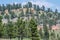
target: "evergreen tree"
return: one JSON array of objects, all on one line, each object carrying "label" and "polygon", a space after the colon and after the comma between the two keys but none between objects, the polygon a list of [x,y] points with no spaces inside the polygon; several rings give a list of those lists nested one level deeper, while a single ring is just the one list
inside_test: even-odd
[{"label": "evergreen tree", "polygon": [[51,9],[49,8],[48,7],[47,12],[51,12]]},{"label": "evergreen tree", "polygon": [[34,9],[35,11],[37,7],[34,3]]},{"label": "evergreen tree", "polygon": [[2,11],[2,6],[0,4],[0,11]]},{"label": "evergreen tree", "polygon": [[25,29],[24,33],[25,31],[25,36],[26,38],[30,38],[31,34],[31,32],[29,26],[29,21],[25,21]]},{"label": "evergreen tree", "polygon": [[18,29],[13,23],[9,21],[7,25],[7,33],[9,38],[11,39],[12,38],[16,38],[18,34],[18,30],[17,32]]},{"label": "evergreen tree", "polygon": [[51,35],[51,40],[55,40],[55,36],[56,38],[55,33],[53,29],[50,35]]},{"label": "evergreen tree", "polygon": [[3,15],[4,15],[5,12],[4,11],[0,14]]},{"label": "evergreen tree", "polygon": [[48,28],[45,23],[44,25],[43,23],[44,28],[43,26],[44,30],[44,38],[45,40],[49,40],[49,35]]},{"label": "evergreen tree", "polygon": [[43,4],[42,9],[42,11],[45,11],[45,6]]},{"label": "evergreen tree", "polygon": [[6,8],[4,4],[2,4],[2,11],[5,11]]},{"label": "evergreen tree", "polygon": [[22,8],[22,6],[19,2],[18,7],[21,8]]},{"label": "evergreen tree", "polygon": [[43,38],[43,33],[41,28],[39,31],[39,33],[42,40]]},{"label": "evergreen tree", "polygon": [[25,23],[22,19],[18,19],[17,21],[18,33],[18,40],[20,40],[21,37],[21,40],[23,40],[24,32],[25,27]]},{"label": "evergreen tree", "polygon": [[57,35],[57,39],[60,40],[60,37],[58,33]]},{"label": "evergreen tree", "polygon": [[30,2],[29,1],[27,5],[29,9],[30,8],[32,7],[32,3]]},{"label": "evergreen tree", "polygon": [[0,16],[0,39],[3,35],[3,29],[2,20],[2,16]]},{"label": "evergreen tree", "polygon": [[10,10],[9,14],[11,15],[11,19],[12,19],[16,17],[17,17],[14,12],[11,12]]},{"label": "evergreen tree", "polygon": [[3,38],[8,38],[8,32],[7,31],[8,29],[6,24],[3,24],[3,31],[2,35],[3,33]]},{"label": "evergreen tree", "polygon": [[46,15],[43,14],[42,17],[43,15],[43,23],[44,35],[44,40],[49,40],[49,34],[47,24],[47,20],[48,22]]},{"label": "evergreen tree", "polygon": [[55,9],[55,13],[58,13],[58,11],[59,10]]},{"label": "evergreen tree", "polygon": [[10,4],[6,4],[6,10],[7,8],[9,12],[12,8],[13,9],[12,5]]},{"label": "evergreen tree", "polygon": [[37,5],[37,9],[35,10],[39,11],[40,9],[39,5]]},{"label": "evergreen tree", "polygon": [[39,40],[39,37],[37,29],[37,25],[35,21],[36,20],[31,19],[29,25],[29,26],[31,29],[31,36],[32,40]]},{"label": "evergreen tree", "polygon": [[9,15],[7,13],[4,17],[4,18],[9,20]]},{"label": "evergreen tree", "polygon": [[15,5],[15,9],[18,9],[18,6],[20,5],[16,4]]},{"label": "evergreen tree", "polygon": [[53,20],[48,20],[48,22],[50,30],[51,30],[51,26],[54,25],[55,25],[55,21]]},{"label": "evergreen tree", "polygon": [[16,9],[16,5],[17,4],[13,3],[13,9]]}]

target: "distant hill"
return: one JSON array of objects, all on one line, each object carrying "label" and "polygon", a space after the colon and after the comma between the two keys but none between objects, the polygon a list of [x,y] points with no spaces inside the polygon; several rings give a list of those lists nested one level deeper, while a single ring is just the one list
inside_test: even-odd
[{"label": "distant hill", "polygon": [[[47,10],[46,10],[44,5],[41,7],[38,6],[40,5],[31,4],[33,3],[30,2],[26,3],[26,4],[22,6],[21,3],[17,4],[12,3],[14,4],[10,5],[12,4],[6,4],[6,7],[3,3],[2,7],[0,4],[0,16],[1,14],[4,20],[6,19],[9,20],[7,19],[12,20],[14,19],[19,17],[24,19],[25,20],[31,20],[29,19],[33,18],[37,20],[37,24],[39,24],[43,23],[43,20],[47,20],[46,24],[47,23],[48,25],[48,21],[51,21],[49,20],[53,21],[53,24],[56,24],[59,19],[60,21],[60,15],[59,17],[60,14],[56,8],[55,13],[51,8],[47,8]],[[16,19],[16,20],[17,20],[18,19]]]}]

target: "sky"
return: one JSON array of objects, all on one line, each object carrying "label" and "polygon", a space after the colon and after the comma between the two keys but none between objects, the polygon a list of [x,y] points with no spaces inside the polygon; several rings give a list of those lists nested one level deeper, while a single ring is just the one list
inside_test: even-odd
[{"label": "sky", "polygon": [[60,11],[60,0],[0,0],[0,4],[8,4],[17,3],[21,3],[23,5],[30,1],[31,2],[34,4],[39,5],[41,7],[43,4],[46,8],[50,8],[54,10],[57,9],[58,9],[59,13]]}]

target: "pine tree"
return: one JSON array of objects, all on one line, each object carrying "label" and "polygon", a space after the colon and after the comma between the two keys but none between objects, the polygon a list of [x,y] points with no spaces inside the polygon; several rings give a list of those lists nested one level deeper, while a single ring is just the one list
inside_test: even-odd
[{"label": "pine tree", "polygon": [[21,40],[23,40],[24,32],[25,26],[25,22],[23,21],[24,20],[19,18],[17,21],[18,33],[18,40],[20,40],[21,37]]},{"label": "pine tree", "polygon": [[42,9],[42,11],[45,11],[45,6],[43,4]]},{"label": "pine tree", "polygon": [[19,27],[16,27],[13,23],[9,21],[7,25],[7,33],[9,38],[11,39],[12,38],[16,38],[18,34],[18,30],[17,32],[18,28]]},{"label": "pine tree", "polygon": [[13,9],[16,9],[16,6],[14,2],[13,5]]},{"label": "pine tree", "polygon": [[49,8],[48,7],[47,12],[51,12],[51,9]]},{"label": "pine tree", "polygon": [[18,7],[21,8],[22,8],[22,6],[19,2]]},{"label": "pine tree", "polygon": [[39,11],[40,9],[39,5],[37,5],[37,9],[35,10]]},{"label": "pine tree", "polygon": [[2,11],[5,11],[6,8],[4,4],[2,4]]},{"label": "pine tree", "polygon": [[59,10],[55,9],[55,13],[58,13],[58,11]]},{"label": "pine tree", "polygon": [[2,11],[2,6],[0,4],[0,11]]},{"label": "pine tree", "polygon": [[2,37],[3,33],[2,34],[3,30],[2,20],[2,16],[0,16],[0,39]]},{"label": "pine tree", "polygon": [[49,40],[49,35],[48,28],[45,23],[44,25],[43,23],[44,28],[43,26],[44,30],[44,38],[45,40]]},{"label": "pine tree", "polygon": [[12,8],[13,9],[12,5],[10,4],[6,4],[6,10],[7,8],[9,12]]},{"label": "pine tree", "polygon": [[39,33],[42,40],[43,38],[43,33],[41,28],[39,31]]},{"label": "pine tree", "polygon": [[28,4],[28,8],[31,8],[32,7],[32,3],[30,2],[28,2],[27,6]]},{"label": "pine tree", "polygon": [[9,14],[11,15],[11,19],[12,19],[16,17],[17,17],[14,12],[11,12],[10,10]]},{"label": "pine tree", "polygon": [[31,19],[29,25],[29,26],[31,29],[31,36],[32,40],[39,40],[39,37],[37,29],[37,25],[35,21],[36,20]]},{"label": "pine tree", "polygon": [[37,7],[34,3],[34,10],[38,9],[37,8]]}]

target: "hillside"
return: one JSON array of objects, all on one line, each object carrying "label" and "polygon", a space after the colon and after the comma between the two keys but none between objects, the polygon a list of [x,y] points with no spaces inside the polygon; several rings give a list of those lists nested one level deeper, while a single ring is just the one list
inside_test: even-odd
[{"label": "hillside", "polygon": [[[5,7],[3,3],[2,7],[0,4],[0,16],[1,14],[3,16],[3,20],[8,20],[6,19],[13,20],[16,18],[18,18],[19,17],[25,19],[23,20],[28,20],[32,18],[33,16],[35,20],[36,19],[38,24],[43,23],[42,19],[43,20],[45,19],[48,20],[48,19],[54,21],[56,23],[60,18],[59,19],[60,12],[59,14],[57,8],[54,13],[50,8],[46,8],[48,9],[46,11],[44,6],[40,7],[38,6],[40,5],[31,4],[33,3],[29,2],[27,3],[26,4],[22,6],[21,4],[14,4],[13,2],[13,5],[9,4],[8,3]],[[29,6],[28,7],[28,5],[29,5]],[[18,19],[16,19],[16,20],[17,20]]]},{"label": "hillside", "polygon": [[22,3],[14,4],[16,3],[10,4],[3,5],[5,4],[0,5],[0,39],[1,39],[5,40],[3,39],[10,40],[8,39],[13,40],[60,40],[60,14],[56,8],[54,12],[51,8],[46,8],[43,4],[41,8],[39,5],[33,4],[30,2],[27,3],[24,5],[20,4]]}]

